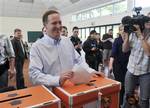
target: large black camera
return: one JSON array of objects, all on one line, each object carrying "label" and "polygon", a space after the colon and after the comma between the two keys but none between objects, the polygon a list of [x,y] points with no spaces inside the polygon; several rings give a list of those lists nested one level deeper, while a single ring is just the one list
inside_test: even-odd
[{"label": "large black camera", "polygon": [[150,21],[150,18],[147,16],[143,16],[145,15],[140,14],[140,11],[143,9],[141,7],[138,7],[134,8],[134,10],[136,13],[137,14],[132,16],[134,17],[128,16],[126,16],[122,18],[122,23],[124,26],[124,32],[129,33],[129,34],[136,31],[137,29],[132,25],[139,25],[141,32],[145,29],[144,24],[149,21]]}]

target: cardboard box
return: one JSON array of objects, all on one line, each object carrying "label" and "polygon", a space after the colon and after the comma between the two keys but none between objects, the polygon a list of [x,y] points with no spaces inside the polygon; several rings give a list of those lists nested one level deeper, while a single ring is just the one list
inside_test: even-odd
[{"label": "cardboard box", "polygon": [[[119,108],[119,92],[121,88],[121,86],[120,82],[115,81],[110,79],[99,77],[97,78],[93,78],[90,82],[89,84],[85,84],[75,85],[68,81],[65,83],[63,87],[57,87],[53,89],[53,92],[60,98],[63,103],[63,105],[67,108],[80,108],[84,105],[97,100],[97,106],[100,108]],[[100,96],[102,93],[102,97]],[[109,106],[109,107],[106,106],[110,105]]]},{"label": "cardboard box", "polygon": [[0,108],[60,108],[60,99],[55,96],[55,95],[44,86],[35,86],[33,87],[27,88],[25,89],[17,90],[9,92],[1,93],[0,96]]}]

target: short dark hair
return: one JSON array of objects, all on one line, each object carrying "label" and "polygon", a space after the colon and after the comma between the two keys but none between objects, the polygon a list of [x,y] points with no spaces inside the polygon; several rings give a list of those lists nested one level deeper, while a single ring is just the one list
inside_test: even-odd
[{"label": "short dark hair", "polygon": [[73,27],[72,31],[74,31],[76,29],[80,29],[76,26],[74,27]]},{"label": "short dark hair", "polygon": [[21,29],[16,28],[14,31],[14,33],[19,32],[21,32]]},{"label": "short dark hair", "polygon": [[95,33],[98,35],[100,35],[100,33]]},{"label": "short dark hair", "polygon": [[109,29],[109,31],[113,31],[113,29]]},{"label": "short dark hair", "polygon": [[58,14],[60,13],[54,10],[49,10],[45,12],[42,18],[43,23],[44,27],[45,25],[48,21],[48,16],[54,14]]},{"label": "short dark hair", "polygon": [[63,26],[61,27],[67,30],[67,27],[65,26]]},{"label": "short dark hair", "polygon": [[95,30],[91,30],[93,31],[90,31],[90,35],[97,33]]}]

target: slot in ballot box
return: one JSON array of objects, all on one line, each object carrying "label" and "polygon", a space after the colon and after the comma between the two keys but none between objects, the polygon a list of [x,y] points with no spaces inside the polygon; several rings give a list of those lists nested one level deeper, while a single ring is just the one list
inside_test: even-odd
[{"label": "slot in ballot box", "polygon": [[[61,100],[66,108],[82,108],[82,106],[91,102],[96,101],[97,101],[97,105],[95,105],[100,107],[98,108],[119,108],[119,92],[121,88],[121,86],[120,82],[115,81],[107,78],[97,77],[95,78],[91,78],[93,79],[89,82],[91,83],[85,84],[75,85],[68,81],[65,82],[64,86],[60,87],[57,87],[53,89],[54,94],[58,96]],[[101,94],[102,96],[98,95]]]},{"label": "slot in ballot box", "polygon": [[44,86],[36,86],[28,88],[25,89],[17,90],[9,92],[1,93],[0,96],[0,108],[60,108],[61,106],[60,99],[58,98],[50,91]]}]

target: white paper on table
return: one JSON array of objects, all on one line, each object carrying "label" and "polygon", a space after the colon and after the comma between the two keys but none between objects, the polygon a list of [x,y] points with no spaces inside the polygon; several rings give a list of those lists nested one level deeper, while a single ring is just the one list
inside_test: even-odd
[{"label": "white paper on table", "polygon": [[72,70],[74,72],[73,76],[74,77],[69,80],[75,84],[79,84],[88,83],[91,79],[91,74],[87,72],[84,68],[78,65],[75,65]]}]

